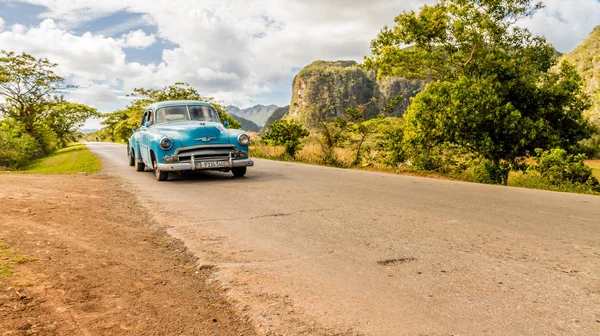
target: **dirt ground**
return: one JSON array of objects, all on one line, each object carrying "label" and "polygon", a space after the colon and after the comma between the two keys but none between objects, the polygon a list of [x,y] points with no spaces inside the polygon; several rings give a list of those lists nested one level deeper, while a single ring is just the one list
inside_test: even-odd
[{"label": "dirt ground", "polygon": [[0,265],[9,265],[15,273],[9,276],[0,276],[0,335],[255,335],[255,331],[242,312],[235,312],[218,282],[210,281],[213,268],[200,266],[180,242],[173,240],[145,214],[130,194],[120,189],[117,182],[109,177],[76,175],[60,176],[0,175],[0,246],[3,250]]}]

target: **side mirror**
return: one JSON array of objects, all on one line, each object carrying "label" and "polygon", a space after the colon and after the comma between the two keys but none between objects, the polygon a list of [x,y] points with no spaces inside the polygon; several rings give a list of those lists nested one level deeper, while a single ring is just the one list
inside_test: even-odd
[{"label": "side mirror", "polygon": [[147,127],[151,126],[150,125],[150,122],[148,121],[146,121],[144,126]]},{"label": "side mirror", "polygon": [[225,127],[229,126],[229,122],[228,121],[224,121],[223,124]]},{"label": "side mirror", "polygon": [[135,127],[132,128],[132,133],[135,133],[137,130],[137,128]]}]

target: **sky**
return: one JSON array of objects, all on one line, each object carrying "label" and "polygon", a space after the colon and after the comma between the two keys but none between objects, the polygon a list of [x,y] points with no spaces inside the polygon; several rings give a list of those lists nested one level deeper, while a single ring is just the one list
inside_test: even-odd
[{"label": "sky", "polygon": [[[58,64],[56,72],[77,87],[68,95],[68,100],[93,106],[102,112],[110,112],[125,107],[130,100],[125,95],[137,87],[158,88],[178,82],[186,82],[198,89],[202,95],[215,97],[225,104],[247,107],[259,104],[289,105],[293,78],[301,68],[316,60],[354,60],[360,62],[369,54],[370,42],[385,24],[392,25],[394,17],[406,10],[417,10],[424,4],[432,4],[435,0],[53,0],[0,0],[0,49],[29,53],[37,57],[45,57]],[[546,8],[521,24],[536,34],[545,36],[560,52],[569,52],[587,36],[595,26],[600,25],[600,0],[544,0]],[[99,121],[87,121],[85,127],[99,128]]]}]

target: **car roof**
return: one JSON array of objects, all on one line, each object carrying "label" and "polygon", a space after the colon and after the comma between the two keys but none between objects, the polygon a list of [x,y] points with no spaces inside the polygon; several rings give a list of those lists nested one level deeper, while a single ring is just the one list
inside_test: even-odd
[{"label": "car roof", "polygon": [[212,106],[208,103],[203,101],[187,100],[176,100],[172,101],[166,101],[154,103],[146,107],[148,108],[157,109],[163,107],[175,106],[188,105],[195,105],[208,106]]}]

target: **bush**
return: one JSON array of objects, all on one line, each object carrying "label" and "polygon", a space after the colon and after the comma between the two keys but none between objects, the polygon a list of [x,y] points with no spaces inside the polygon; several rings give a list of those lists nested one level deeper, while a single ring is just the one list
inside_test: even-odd
[{"label": "bush", "polygon": [[0,167],[15,169],[23,168],[35,160],[50,154],[56,150],[58,141],[56,135],[47,125],[40,123],[35,123],[31,133],[26,132],[24,125],[11,118],[0,121]]},{"label": "bush", "polygon": [[44,154],[34,137],[25,132],[23,127],[13,119],[6,119],[1,121],[0,122],[0,167],[13,169],[17,169],[25,166],[35,158]]},{"label": "bush", "polygon": [[457,164],[454,172],[449,175],[455,178],[472,182],[488,184],[506,184],[507,181],[504,181],[510,170],[509,164],[502,163],[498,166],[494,165],[488,160],[478,157],[470,157],[465,154],[463,161]]},{"label": "bush", "polygon": [[593,176],[593,170],[584,163],[587,158],[585,154],[569,154],[563,149],[558,148],[546,151],[536,150],[537,156],[536,163],[530,166],[529,171],[537,172],[541,177],[549,183],[556,186],[567,185],[586,186],[595,191],[600,192],[600,184],[597,179]]},{"label": "bush", "polygon": [[401,164],[407,161],[407,157],[406,153],[404,149],[404,142],[403,144],[404,132],[402,126],[398,125],[397,127],[393,127],[384,131],[381,141],[378,145],[383,151],[385,153],[383,157],[384,163],[385,164],[392,167],[396,167]]},{"label": "bush", "polygon": [[291,120],[281,120],[271,124],[270,129],[267,133],[263,135],[262,139],[267,143],[274,145],[284,146],[285,152],[289,157],[293,158],[298,150],[302,148],[301,140],[309,135],[309,132],[298,122]]}]

